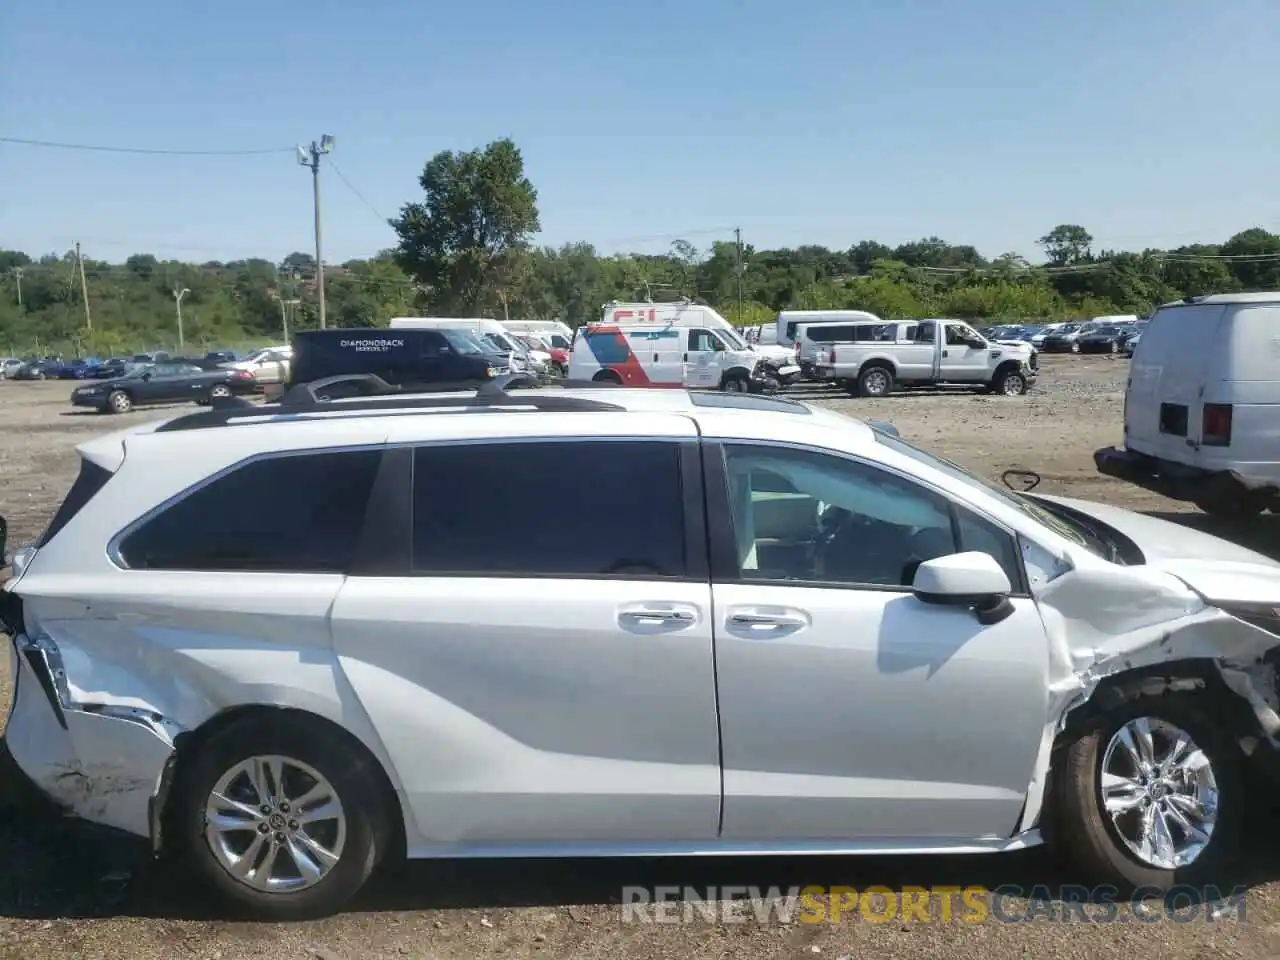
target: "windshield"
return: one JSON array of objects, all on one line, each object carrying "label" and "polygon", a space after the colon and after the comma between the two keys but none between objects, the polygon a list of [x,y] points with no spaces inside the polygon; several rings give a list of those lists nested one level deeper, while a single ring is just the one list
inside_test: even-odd
[{"label": "windshield", "polygon": [[466,355],[476,355],[484,352],[481,346],[473,339],[461,331],[445,329],[441,332],[452,348],[458,353]]},{"label": "windshield", "polygon": [[131,367],[125,372],[122,379],[135,379],[139,378],[146,373],[151,372],[152,368],[152,364],[140,364]]},{"label": "windshield", "polygon": [[1067,334],[1079,332],[1082,328],[1080,324],[1068,324],[1055,331],[1058,333],[1063,334]]},{"label": "windshield", "polygon": [[730,328],[721,328],[717,332],[733,349],[740,350],[747,350],[749,348],[745,340],[734,330]]},{"label": "windshield", "polygon": [[877,430],[874,435],[876,440],[887,447],[965,483],[995,496],[1062,536],[1100,556],[1107,557],[1110,551],[1092,532],[1047,509],[1030,498],[979,476],[954,463],[927,452],[901,439]]}]

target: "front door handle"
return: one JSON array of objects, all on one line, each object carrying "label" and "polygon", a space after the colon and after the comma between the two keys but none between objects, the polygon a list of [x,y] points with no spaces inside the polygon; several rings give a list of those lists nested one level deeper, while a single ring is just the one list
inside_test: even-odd
[{"label": "front door handle", "polygon": [[942,357],[946,358],[947,356],[948,358],[949,354],[947,350],[943,350],[942,353]]},{"label": "front door handle", "polygon": [[744,610],[730,613],[727,619],[727,626],[734,632],[755,637],[766,638],[785,636],[806,628],[810,622],[807,617],[798,613],[781,612],[775,613],[767,613],[756,611]]}]

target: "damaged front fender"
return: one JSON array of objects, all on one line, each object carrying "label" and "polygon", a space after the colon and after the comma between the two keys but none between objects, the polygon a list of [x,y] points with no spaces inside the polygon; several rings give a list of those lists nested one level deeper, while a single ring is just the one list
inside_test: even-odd
[{"label": "damaged front fender", "polygon": [[1248,730],[1232,731],[1240,741],[1264,739],[1275,752],[1280,752],[1280,703],[1272,661],[1280,647],[1280,636],[1214,604],[1176,575],[1147,567],[1120,570],[1074,569],[1047,584],[1036,597],[1050,645],[1050,710],[1020,830],[1030,829],[1038,823],[1055,742],[1078,711],[1097,704],[1097,693],[1104,688],[1125,688],[1127,678],[1133,677],[1133,694],[1200,687],[1205,684],[1191,664],[1210,665],[1226,690],[1240,697],[1257,723]]},{"label": "damaged front fender", "polygon": [[162,793],[174,753],[174,739],[182,728],[153,713],[133,706],[79,705],[69,695],[61,658],[53,645],[20,635],[15,641],[17,651],[14,701],[5,740],[18,767],[44,793],[69,814],[157,841]]}]

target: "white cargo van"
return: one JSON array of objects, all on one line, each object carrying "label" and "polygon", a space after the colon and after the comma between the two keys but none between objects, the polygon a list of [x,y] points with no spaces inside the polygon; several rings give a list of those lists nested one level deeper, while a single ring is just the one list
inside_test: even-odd
[{"label": "white cargo van", "polygon": [[1280,512],[1280,305],[1280,292],[1218,295],[1192,298],[1159,307],[1144,330],[1130,367],[1125,399],[1123,448],[1108,447],[1094,453],[1098,470],[1178,500],[1191,501],[1209,514],[1239,518],[1254,516],[1265,509]]},{"label": "white cargo van", "polygon": [[534,320],[516,321],[504,321],[503,326],[510,332],[522,335],[526,334],[535,336],[557,349],[570,350],[573,338],[573,330],[565,323],[558,321],[538,321]]},{"label": "white cargo van", "polygon": [[638,302],[633,303],[611,302],[604,306],[601,323],[624,325],[654,325],[662,327],[711,329],[725,333],[727,340],[734,350],[749,350],[771,361],[780,368],[792,364],[790,345],[785,347],[775,344],[750,344],[731,323],[712,307],[682,300],[668,303]]},{"label": "white cargo van", "polygon": [[391,319],[389,328],[423,328],[454,329],[468,331],[483,344],[487,342],[495,351],[509,354],[513,370],[527,366],[538,373],[546,372],[551,362],[550,354],[543,351],[531,351],[513,337],[501,322],[487,318],[443,318],[400,317]]},{"label": "white cargo van", "polygon": [[775,339],[777,344],[790,348],[794,346],[799,325],[827,322],[840,323],[884,323],[882,319],[873,313],[855,310],[787,310],[779,313],[775,323],[776,332]]},{"label": "white cargo van", "polygon": [[761,358],[740,339],[732,328],[695,327],[646,323],[599,323],[578,328],[569,362],[568,379],[612,383],[629,387],[708,388],[739,392],[755,392],[772,388]]}]

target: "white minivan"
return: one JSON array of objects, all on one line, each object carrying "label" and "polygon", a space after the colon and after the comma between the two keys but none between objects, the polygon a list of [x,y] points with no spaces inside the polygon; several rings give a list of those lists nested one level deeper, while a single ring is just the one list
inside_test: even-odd
[{"label": "white minivan", "polygon": [[1123,448],[1108,447],[1094,453],[1098,470],[1179,500],[1190,501],[1212,515],[1239,518],[1251,517],[1267,509],[1280,513],[1280,292],[1216,295],[1191,298],[1159,307],[1145,328],[1130,367],[1125,399]]}]

